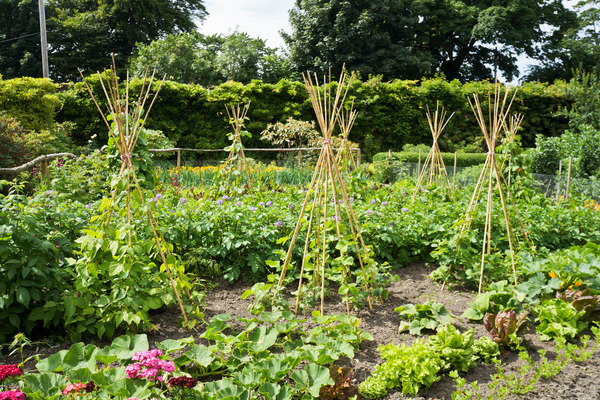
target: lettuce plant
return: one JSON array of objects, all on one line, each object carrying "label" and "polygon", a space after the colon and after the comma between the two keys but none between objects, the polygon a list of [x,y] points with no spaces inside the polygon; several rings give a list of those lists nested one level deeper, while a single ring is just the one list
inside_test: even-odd
[{"label": "lettuce plant", "polygon": [[586,287],[578,289],[569,288],[556,294],[556,298],[563,300],[571,304],[579,312],[583,312],[582,319],[589,319],[595,313],[597,313],[598,306],[600,305],[600,296],[594,296],[590,289]]},{"label": "lettuce plant", "polygon": [[539,335],[540,340],[547,341],[557,337],[562,337],[568,340],[574,339],[576,335],[588,326],[588,322],[581,320],[585,312],[577,310],[572,304],[560,299],[551,299],[542,302],[533,309],[537,315],[536,321],[540,323],[535,330]]},{"label": "lettuce plant", "polygon": [[436,330],[448,324],[452,324],[453,318],[444,305],[435,301],[428,301],[423,304],[406,304],[395,309],[394,311],[399,313],[404,320],[399,325],[399,334],[408,329],[411,335],[421,335],[422,329]]},{"label": "lettuce plant", "polygon": [[503,344],[507,347],[516,347],[520,342],[518,335],[523,329],[528,319],[527,318],[528,312],[524,311],[518,314],[514,309],[509,308],[501,311],[496,314],[488,313],[485,314],[483,321],[484,326],[490,334],[493,341],[499,344]]}]

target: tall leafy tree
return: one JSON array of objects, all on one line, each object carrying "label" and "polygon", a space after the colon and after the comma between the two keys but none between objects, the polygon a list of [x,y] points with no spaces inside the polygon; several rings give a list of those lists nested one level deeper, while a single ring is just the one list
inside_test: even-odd
[{"label": "tall leafy tree", "polygon": [[381,74],[387,77],[419,77],[428,72],[433,61],[432,57],[414,45],[415,28],[419,21],[418,16],[409,11],[409,2],[402,0],[296,0],[295,6],[290,12],[291,34],[283,33],[283,37],[290,50],[291,59],[299,72],[310,70],[325,74],[330,66],[338,72],[344,63],[348,69],[358,71],[365,75],[372,74]]},{"label": "tall leafy tree", "polygon": [[549,44],[544,50],[540,65],[531,67],[525,79],[532,81],[546,81],[550,82],[559,79],[568,80],[577,76],[579,70],[594,72],[600,71],[600,1],[596,0],[579,1],[575,7],[577,14],[577,25],[568,30],[560,41]]},{"label": "tall leafy tree", "polygon": [[155,40],[148,44],[138,43],[136,54],[131,60],[130,71],[134,76],[143,76],[149,68],[155,69],[159,76],[166,74],[167,79],[183,83],[207,85],[220,82],[221,78],[215,66],[217,54],[223,43],[223,38],[219,35],[204,36],[196,33],[170,34],[163,39]]},{"label": "tall leafy tree", "polygon": [[131,56],[137,43],[148,44],[154,40],[165,37],[169,33],[193,32],[196,28],[196,21],[200,21],[207,15],[203,0],[48,0],[48,25],[51,30],[49,34],[51,73],[56,80],[72,80],[78,77],[77,67],[87,72],[103,69],[110,65],[111,53],[115,55],[117,67],[123,67]]},{"label": "tall leafy tree", "polygon": [[23,76],[42,77],[38,8],[38,0],[1,0],[0,5],[0,74],[4,79],[8,79]]},{"label": "tall leafy tree", "polygon": [[381,74],[388,78],[417,78],[442,73],[450,79],[472,80],[492,77],[496,69],[509,79],[517,74],[517,56],[523,52],[535,58],[544,44],[559,41],[566,29],[575,22],[575,14],[563,6],[560,0],[362,0],[352,2],[345,0],[297,0],[295,6],[290,12],[291,34],[284,35],[296,66],[301,70],[313,68],[321,71],[327,66],[339,67],[342,63],[365,74]]},{"label": "tall leafy tree", "polygon": [[169,79],[184,83],[193,83],[207,86],[220,84],[228,80],[233,80],[244,83],[248,83],[255,78],[271,83],[290,76],[289,67],[286,56],[281,54],[277,49],[267,47],[264,40],[252,38],[247,33],[235,32],[227,36],[219,35],[204,36],[198,33],[190,34],[172,34],[163,39],[156,40],[147,45],[138,44],[137,54],[131,59],[131,71],[136,75],[143,75],[147,67],[156,68],[159,75],[166,74]]}]

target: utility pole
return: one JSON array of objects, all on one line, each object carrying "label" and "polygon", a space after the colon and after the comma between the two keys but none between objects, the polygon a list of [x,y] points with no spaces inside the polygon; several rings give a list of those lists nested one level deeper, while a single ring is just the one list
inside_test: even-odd
[{"label": "utility pole", "polygon": [[48,57],[47,47],[46,28],[46,24],[45,11],[44,0],[39,0],[39,13],[40,27],[41,43],[42,65],[43,78],[49,78]]}]

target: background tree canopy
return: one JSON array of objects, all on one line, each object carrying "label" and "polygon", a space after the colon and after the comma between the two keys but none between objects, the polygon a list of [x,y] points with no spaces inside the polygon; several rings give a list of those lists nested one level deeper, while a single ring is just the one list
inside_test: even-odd
[{"label": "background tree canopy", "polygon": [[[79,79],[78,67],[87,72],[102,70],[111,64],[111,53],[115,54],[117,67],[125,67],[137,43],[147,44],[156,39],[163,38],[169,33],[192,32],[197,29],[195,21],[204,19],[206,12],[203,0],[46,0],[46,13],[49,49],[50,74],[53,80],[64,81]],[[38,0],[1,0],[0,5],[0,73],[6,78],[25,76],[41,76],[41,66],[38,5]]]},{"label": "background tree canopy", "polygon": [[566,31],[576,26],[576,13],[565,8],[560,0],[501,1],[413,0],[298,0],[289,15],[293,33],[284,36],[297,70],[315,70],[321,73],[331,65],[334,70],[339,70],[345,61],[347,69],[360,71],[363,75],[380,73],[386,78],[416,79],[442,73],[449,79],[476,80],[494,77],[494,66],[509,80],[517,75],[517,55],[523,53],[536,58],[541,47],[559,43]]},{"label": "background tree canopy", "polygon": [[169,34],[166,38],[153,41],[147,45],[139,43],[136,54],[131,61],[130,70],[134,76],[142,77],[148,67],[156,69],[158,75],[166,74],[168,79],[183,83],[191,83],[206,86],[214,86],[229,80],[245,83],[249,83],[252,79],[259,79],[269,83],[273,83],[290,76],[287,58],[275,49],[267,47],[264,40],[251,38],[247,33],[235,32],[227,36],[219,35],[210,35],[206,36],[198,33],[184,34]]},{"label": "background tree canopy", "polygon": [[576,71],[581,70],[592,72],[600,70],[600,1],[594,0],[579,1],[575,7],[578,13],[577,25],[567,30],[561,40],[548,43],[540,54],[541,64],[533,66],[529,69],[526,79],[530,81],[545,81],[549,82],[559,79],[569,80],[577,75]]}]

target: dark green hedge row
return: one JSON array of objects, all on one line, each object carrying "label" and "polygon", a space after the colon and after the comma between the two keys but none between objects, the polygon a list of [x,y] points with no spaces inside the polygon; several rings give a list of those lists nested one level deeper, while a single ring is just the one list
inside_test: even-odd
[{"label": "dark green hedge row", "polygon": [[[467,167],[484,163],[487,157],[487,153],[455,153],[441,152],[442,158],[446,167],[453,167],[454,165],[456,154],[456,167]],[[392,162],[424,163],[428,154],[425,152],[403,151],[401,152],[391,152],[379,153],[373,156],[373,163],[377,163],[389,161]]]},{"label": "dark green hedge row", "polygon": [[[455,112],[439,141],[442,151],[453,151],[465,144],[482,144],[481,133],[467,99],[475,93],[479,94],[483,107],[487,108],[487,96],[493,89],[493,84],[486,82],[462,83],[436,78],[417,82],[396,80],[387,83],[373,77],[366,81],[354,80],[347,103],[353,102],[359,113],[350,136],[351,140],[359,143],[368,159],[380,151],[399,150],[406,144],[431,143],[431,135],[426,117],[427,106],[434,109],[438,99],[449,113]],[[180,147],[217,149],[228,145],[227,134],[231,132],[224,106],[233,103],[251,101],[246,128],[254,136],[244,141],[245,147],[268,147],[260,139],[260,133],[268,124],[286,120],[290,116],[296,119],[313,120],[314,116],[303,83],[283,80],[276,84],[268,84],[256,81],[246,85],[229,81],[212,89],[172,82],[165,82],[150,113],[146,126],[151,129],[161,130]],[[521,133],[523,146],[534,147],[536,135],[560,136],[569,123],[565,117],[557,116],[556,112],[570,105],[564,94],[564,84],[553,85],[537,83],[529,83],[519,86],[513,107],[513,112],[522,112],[525,116]],[[78,124],[74,139],[77,144],[84,145],[94,133],[104,142],[107,134],[106,128],[83,83],[79,82],[60,89],[58,96],[61,104],[54,106],[57,122],[71,121]],[[29,97],[32,89],[27,87],[28,95],[21,95],[18,102],[7,102],[2,87],[9,82],[0,80],[0,109],[5,109],[7,104],[21,116],[39,110],[30,108]],[[87,79],[104,110],[106,105],[98,77],[93,75]],[[136,95],[140,90],[140,81],[134,81],[130,91]],[[44,91],[48,81],[39,80],[40,91]],[[51,90],[59,90],[55,84]]]},{"label": "dark green hedge row", "polygon": [[[373,169],[375,180],[383,182],[389,182],[393,181],[397,170],[403,163],[413,163],[423,165],[427,157],[428,152],[403,151],[401,152],[388,152],[375,154],[373,157]],[[454,166],[456,156],[456,167],[458,168],[484,164],[487,157],[487,153],[455,153],[441,152],[442,158],[447,169],[455,167]]]}]

